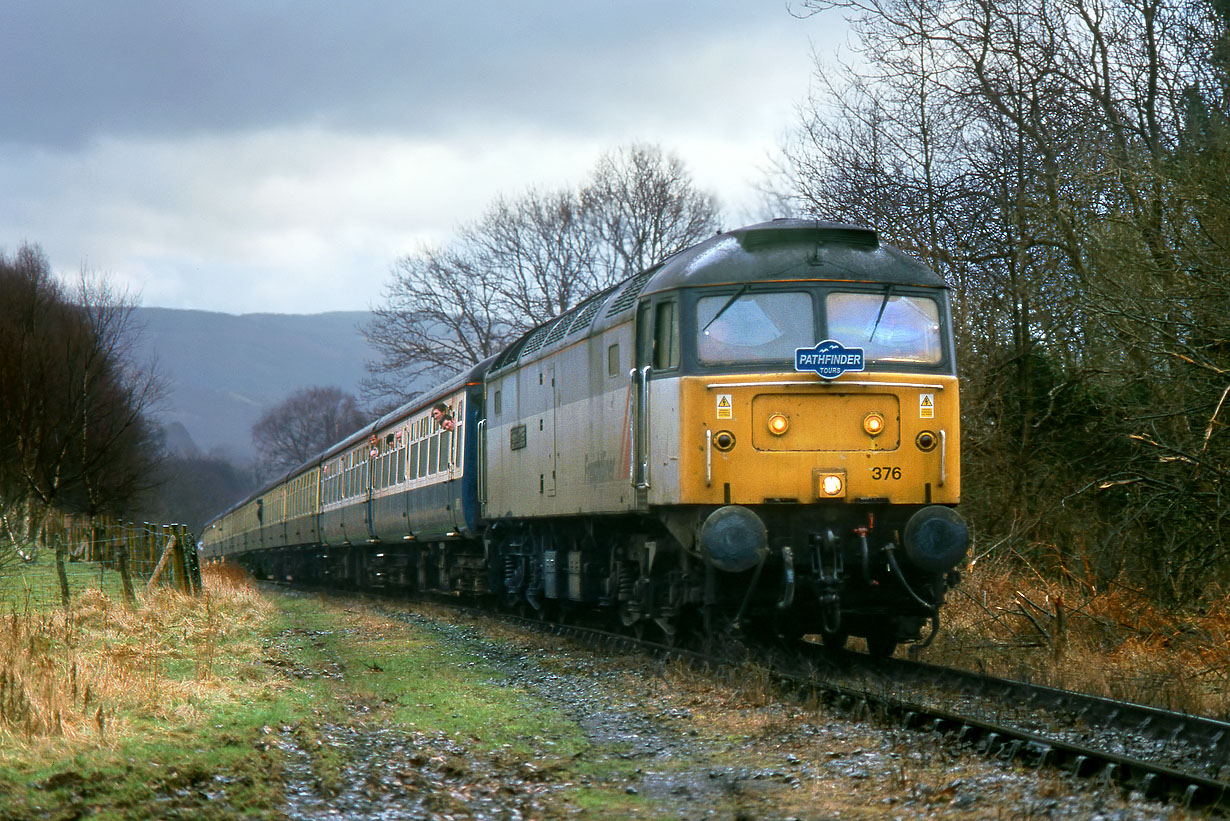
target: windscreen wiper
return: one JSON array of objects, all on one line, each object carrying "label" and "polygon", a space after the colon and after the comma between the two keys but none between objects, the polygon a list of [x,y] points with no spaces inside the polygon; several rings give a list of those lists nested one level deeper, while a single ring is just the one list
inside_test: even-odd
[{"label": "windscreen wiper", "polygon": [[875,323],[868,338],[869,343],[873,339],[876,331],[877,330],[893,290],[893,284],[889,283],[886,288],[884,294]]},{"label": "windscreen wiper", "polygon": [[701,333],[704,333],[708,328],[711,325],[744,294],[749,290],[751,284],[744,283],[723,305],[715,315],[702,329]]}]

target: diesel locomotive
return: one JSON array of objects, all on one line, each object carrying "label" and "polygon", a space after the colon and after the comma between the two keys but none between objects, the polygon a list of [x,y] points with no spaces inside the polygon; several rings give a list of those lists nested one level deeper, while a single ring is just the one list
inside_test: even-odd
[{"label": "diesel locomotive", "polygon": [[801,220],[776,220],[716,235],[596,295],[530,331],[504,350],[348,437],[209,522],[201,540],[204,557],[236,559],[261,577],[346,586],[443,592],[563,619],[587,610],[668,642],[734,628],[792,638],[815,633],[833,645],[861,635],[872,653],[889,655],[900,642],[930,640],[968,547],[968,528],[954,509],[960,498],[959,406],[948,289],[940,276],[862,227]]}]

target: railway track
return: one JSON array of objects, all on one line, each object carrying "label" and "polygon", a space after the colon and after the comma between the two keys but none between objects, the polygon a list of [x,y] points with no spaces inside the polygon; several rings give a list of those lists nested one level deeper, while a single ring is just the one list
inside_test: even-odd
[{"label": "railway track", "polygon": [[1037,768],[1052,768],[1076,777],[1115,785],[1146,798],[1223,815],[1230,814],[1230,722],[903,659],[877,659],[845,651],[835,653],[805,642],[802,654],[775,652],[765,655],[741,646],[726,654],[674,647],[582,625],[568,625],[476,609],[472,612],[601,647],[645,651],[716,670],[742,668],[749,662],[763,664],[781,693],[802,699],[814,699],[858,717],[870,717],[905,728],[942,734],[951,741],[990,757]]},{"label": "railway track", "polygon": [[451,598],[432,597],[431,602],[471,615],[575,640],[592,647],[651,653],[662,659],[676,659],[717,672],[745,669],[749,663],[762,666],[783,696],[817,701],[858,718],[869,718],[907,729],[941,734],[950,741],[993,758],[1040,769],[1049,768],[1083,779],[1097,780],[1150,799],[1230,816],[1230,722],[898,658],[879,659],[844,651],[836,653],[808,642],[788,651],[764,651],[736,642],[706,651],[667,645],[583,624],[567,624],[471,607]]}]

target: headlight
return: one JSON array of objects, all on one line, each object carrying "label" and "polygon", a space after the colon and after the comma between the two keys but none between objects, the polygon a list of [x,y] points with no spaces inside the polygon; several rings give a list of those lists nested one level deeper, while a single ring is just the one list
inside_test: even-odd
[{"label": "headlight", "polygon": [[885,418],[879,413],[873,412],[866,415],[863,420],[863,428],[867,434],[874,437],[882,433],[885,427]]},{"label": "headlight", "polygon": [[783,413],[774,413],[769,417],[768,424],[768,428],[771,433],[776,436],[781,436],[789,429],[789,420]]},{"label": "headlight", "polygon": [[821,498],[836,498],[844,495],[845,490],[844,473],[836,471],[822,471],[818,470],[815,475],[816,489],[816,497]]}]

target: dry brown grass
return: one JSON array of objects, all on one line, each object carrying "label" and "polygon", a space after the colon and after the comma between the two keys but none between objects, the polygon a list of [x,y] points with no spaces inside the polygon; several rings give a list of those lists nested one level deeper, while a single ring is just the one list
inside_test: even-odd
[{"label": "dry brown grass", "polygon": [[196,711],[197,698],[203,691],[220,689],[213,666],[215,644],[225,636],[250,630],[270,613],[270,604],[262,598],[240,570],[212,567],[203,570],[205,595],[196,599],[168,589],[153,591],[130,609],[94,590],[77,595],[70,610],[42,613],[28,609],[0,617],[0,754],[17,752],[22,746],[44,742],[78,742],[87,739],[105,744],[123,733],[132,722],[178,716]]},{"label": "dry brown grass", "polygon": [[1144,592],[1114,580],[1097,585],[1072,572],[1055,579],[1013,562],[995,561],[976,564],[952,593],[943,612],[945,625],[933,646],[922,655],[923,659],[1077,690],[1218,717],[1230,716],[1230,592],[1210,588],[1199,611],[1188,612],[1163,609]]}]

